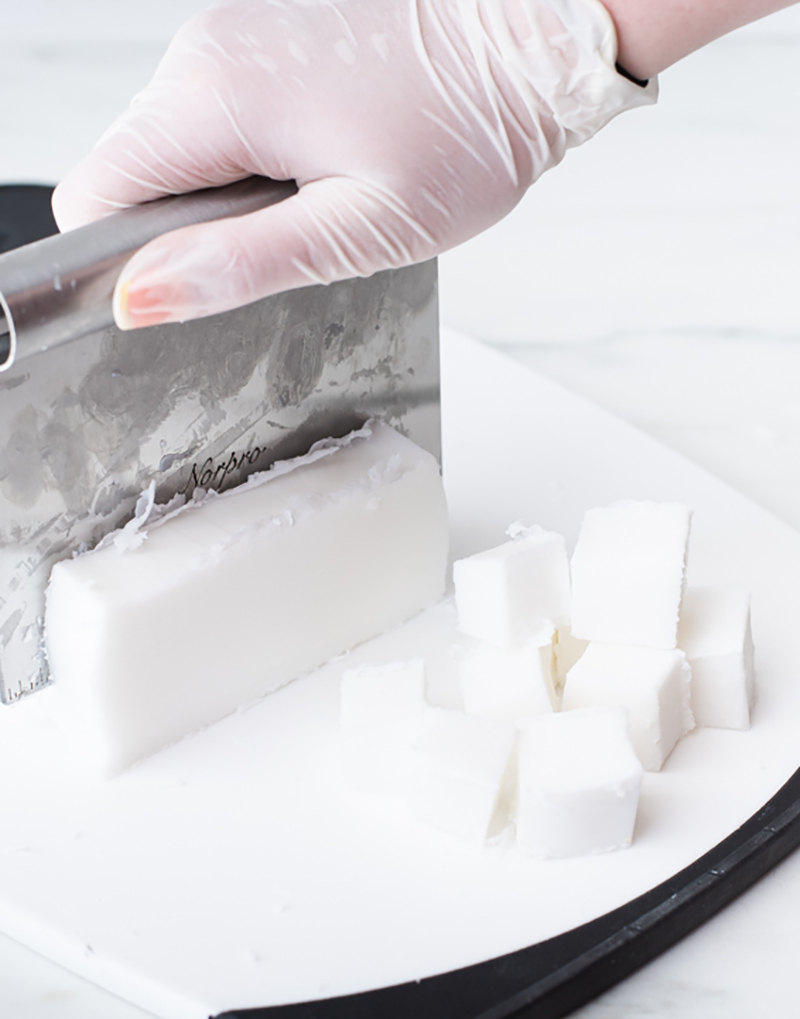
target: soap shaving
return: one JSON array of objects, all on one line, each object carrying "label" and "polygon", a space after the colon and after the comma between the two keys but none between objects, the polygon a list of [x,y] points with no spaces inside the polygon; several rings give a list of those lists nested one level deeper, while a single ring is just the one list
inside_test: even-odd
[{"label": "soap shaving", "polygon": [[534,536],[543,532],[543,528],[538,525],[525,525],[520,519],[509,525],[505,532],[508,537],[513,540],[520,540]]}]

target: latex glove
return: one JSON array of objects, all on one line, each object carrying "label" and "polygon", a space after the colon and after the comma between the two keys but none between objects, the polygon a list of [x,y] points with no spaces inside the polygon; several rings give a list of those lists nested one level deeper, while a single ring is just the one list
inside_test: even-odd
[{"label": "latex glove", "polygon": [[282,290],[356,276],[427,259],[477,234],[507,214],[539,176],[624,109],[655,101],[655,83],[644,90],[615,72],[616,40],[612,18],[597,0],[233,0],[193,18],[177,33],[151,83],[54,193],[54,210],[60,229],[70,229],[123,207],[163,195],[228,183],[253,174],[298,181],[300,193],[280,204],[241,218],[189,227],[151,242],[131,259],[120,276],[115,296],[115,317],[123,329],[187,319],[225,310]]}]

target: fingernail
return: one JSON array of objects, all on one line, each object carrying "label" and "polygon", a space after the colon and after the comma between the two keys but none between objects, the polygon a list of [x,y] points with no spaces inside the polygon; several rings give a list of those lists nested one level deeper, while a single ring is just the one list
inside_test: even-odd
[{"label": "fingernail", "polygon": [[174,320],[174,316],[165,310],[165,287],[157,287],[137,286],[137,279],[121,279],[116,285],[113,297],[113,312],[115,323],[120,330],[131,330],[165,323]]},{"label": "fingernail", "polygon": [[129,330],[135,328],[130,317],[128,304],[129,298],[129,281],[119,279],[116,284],[113,296],[113,314],[116,325],[121,330]]}]

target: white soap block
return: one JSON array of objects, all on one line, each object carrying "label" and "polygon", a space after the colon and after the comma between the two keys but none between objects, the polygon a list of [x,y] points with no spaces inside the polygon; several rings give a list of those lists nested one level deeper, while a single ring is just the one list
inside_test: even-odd
[{"label": "white soap block", "polygon": [[686,654],[692,671],[692,707],[696,723],[703,726],[739,729],[748,729],[755,696],[754,650],[751,634],[749,596],[744,589],[720,587],[689,587],[685,592],[681,613],[679,645]]},{"label": "white soap block", "polygon": [[503,649],[488,645],[484,645],[468,652],[458,663],[461,693],[465,711],[470,714],[510,721],[532,715],[552,712],[557,705],[552,631],[544,631],[539,639],[533,638],[521,646],[510,649]]},{"label": "white soap block", "polygon": [[567,676],[562,705],[564,711],[593,706],[615,706],[627,709],[630,740],[645,770],[658,771],[679,739],[694,727],[690,703],[690,670],[684,654],[681,650],[666,650],[591,643]]},{"label": "white soap block", "polygon": [[555,635],[554,646],[556,686],[560,693],[563,689],[567,674],[580,658],[588,646],[589,642],[573,636],[569,626],[557,630]]},{"label": "white soap block", "polygon": [[668,649],[676,647],[691,511],[680,504],[625,501],[588,511],[585,516],[571,563],[573,596],[571,629],[574,636],[587,640]]},{"label": "white soap block", "polygon": [[580,856],[625,847],[631,843],[643,775],[643,769],[629,741],[625,711],[617,708],[587,708],[527,720],[519,725],[518,769],[517,836],[520,847],[525,853],[539,858]]},{"label": "white soap block", "polygon": [[354,789],[382,792],[400,792],[407,786],[413,744],[419,733],[420,724],[425,706],[425,668],[423,659],[415,659],[405,662],[360,666],[344,672],[341,683],[340,754],[343,780]]},{"label": "white soap block", "polygon": [[436,602],[444,591],[449,523],[438,464],[432,456],[384,424],[373,422],[345,439],[318,444],[307,457],[277,465],[230,492],[212,496],[152,526],[139,546],[122,552],[116,543],[54,567],[47,595],[46,635],[47,651],[65,728],[95,766],[112,773],[279,687]]},{"label": "white soap block", "polygon": [[469,715],[456,711],[428,707],[424,713],[421,734],[415,750],[409,793],[409,805],[412,813],[432,826],[470,842],[480,843],[502,826],[510,811],[513,792],[516,731],[513,724]]},{"label": "white soap block", "polygon": [[536,526],[528,528],[517,526],[509,531],[515,535],[505,544],[454,563],[453,574],[459,628],[462,632],[500,647],[508,647],[538,633],[548,624],[556,626],[568,624],[570,616],[570,590],[569,567],[564,537]]}]

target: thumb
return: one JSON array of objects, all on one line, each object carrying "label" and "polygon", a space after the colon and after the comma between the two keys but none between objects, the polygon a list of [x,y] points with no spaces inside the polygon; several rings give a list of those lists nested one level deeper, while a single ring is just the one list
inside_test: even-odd
[{"label": "thumb", "polygon": [[114,318],[122,330],[206,316],[234,308],[281,291],[353,277],[366,276],[383,269],[407,265],[439,253],[435,236],[418,222],[408,204],[383,186],[336,176],[307,184],[293,198],[246,216],[187,227],[154,240],[134,255],[121,272],[114,294]]}]

